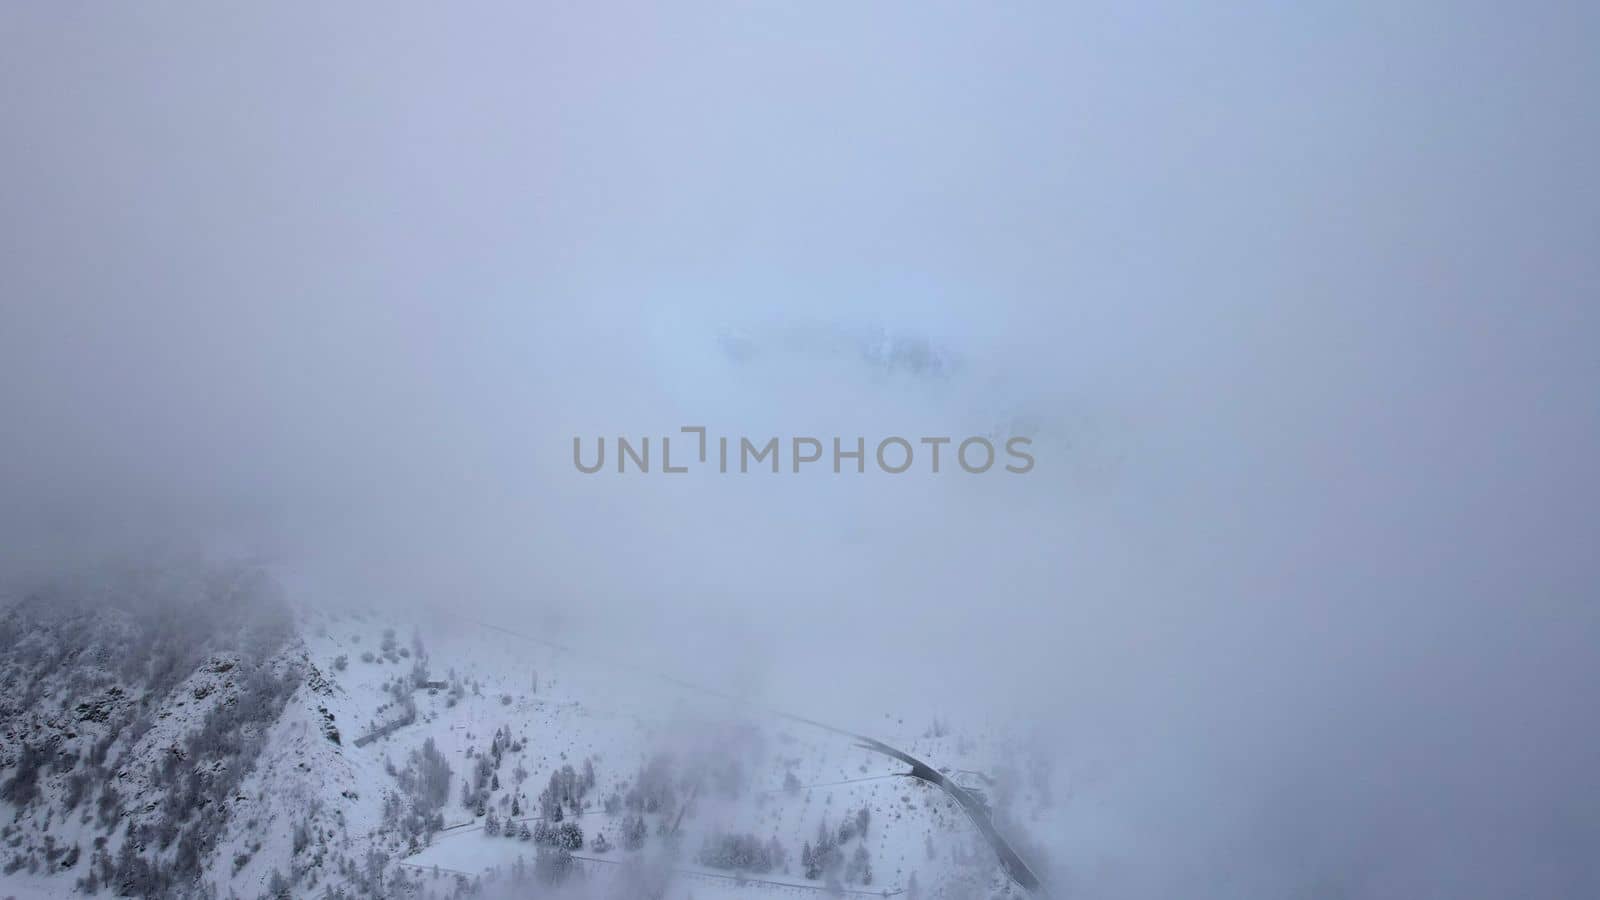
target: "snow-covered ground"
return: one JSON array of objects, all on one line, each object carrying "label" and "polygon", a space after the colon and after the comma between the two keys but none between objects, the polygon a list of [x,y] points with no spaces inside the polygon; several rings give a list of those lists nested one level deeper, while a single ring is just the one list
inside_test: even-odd
[{"label": "snow-covered ground", "polygon": [[[160,888],[240,895],[451,896],[534,879],[551,889],[557,881],[605,896],[740,897],[794,896],[833,890],[855,895],[1019,896],[961,809],[940,790],[904,775],[907,765],[860,746],[850,737],[630,667],[476,624],[327,608],[295,607],[292,634],[268,657],[212,651],[160,696],[124,697],[112,672],[58,671],[59,686],[11,716],[11,729],[65,757],[103,739],[113,798],[65,803],[66,775],[44,774],[38,798],[14,807],[7,838],[16,849],[0,890],[25,898],[131,884],[127,856],[177,871],[182,853],[202,854],[196,879]],[[989,777],[1027,769],[997,736],[887,719],[875,735],[988,792],[1017,821],[1039,816],[1048,777]],[[235,724],[214,742],[249,762],[242,766],[192,735],[219,722]],[[109,715],[79,713],[39,722],[41,712],[104,702]],[[239,775],[219,802],[200,789],[230,770]],[[168,797],[186,783],[203,808],[192,816]],[[275,701],[259,685],[293,674],[292,693]],[[144,712],[142,731],[118,725],[122,706]],[[264,696],[282,711],[242,709]]]},{"label": "snow-covered ground", "polygon": [[[681,859],[674,865],[683,894],[760,896],[767,890],[821,889],[826,880],[805,878],[801,854],[823,828],[836,835],[842,821],[868,809],[866,833],[845,842],[847,852],[865,847],[871,868],[870,882],[845,885],[874,894],[903,892],[913,872],[925,886],[991,863],[960,808],[935,788],[903,776],[905,765],[855,745],[847,738],[704,695],[510,635],[471,627],[438,632],[421,639],[432,677],[466,687],[458,697],[448,689],[416,691],[417,720],[366,747],[344,749],[354,791],[366,799],[394,788],[382,761],[398,761],[430,739],[459,776],[470,771],[497,729],[505,728],[520,745],[495,768],[501,784],[490,803],[500,822],[538,823],[537,794],[557,769],[590,760],[598,777],[577,820],[585,832],[585,849],[575,854],[585,872],[600,880],[632,855],[621,848],[620,828],[630,810],[605,811],[605,796],[623,795],[654,754],[707,762],[702,784],[685,789],[687,809],[669,818],[645,814],[653,833],[672,828]],[[362,662],[362,654],[382,645],[386,619],[341,617],[318,622],[306,642],[312,659],[327,671],[343,655],[348,667],[331,677],[339,689],[326,705],[357,732],[371,731],[379,722],[373,711],[394,701],[384,686],[410,669],[410,662]],[[527,840],[487,835],[483,820],[451,796],[445,811],[446,828],[416,853],[397,848],[401,863],[422,872],[479,874],[533,862],[535,848]],[[696,862],[708,834],[741,833],[779,842],[787,861],[765,873],[724,871]],[[955,768],[982,770],[991,749],[974,740],[925,733],[885,735],[912,752]],[[358,833],[379,827],[375,804],[364,818],[349,817]],[[592,849],[599,834],[612,849],[600,854]],[[510,816],[513,798],[522,816]]]}]

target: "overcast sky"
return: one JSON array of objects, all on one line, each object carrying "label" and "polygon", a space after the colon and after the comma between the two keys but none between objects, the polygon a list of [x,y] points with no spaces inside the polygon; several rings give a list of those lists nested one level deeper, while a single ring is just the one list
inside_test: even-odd
[{"label": "overcast sky", "polygon": [[[1597,553],[1600,355],[1597,328],[1600,15],[1591,4],[890,4],[410,5],[10,4],[0,16],[0,544],[12,571],[157,546],[266,554],[341,595],[462,610],[517,627],[546,627],[861,728],[885,712],[997,718],[1046,736],[1081,780],[1052,843],[1085,896],[1592,896],[1600,892]],[[1035,434],[1033,472],[854,474],[630,476],[574,470],[571,439],[674,434],[687,424],[738,437]],[[874,336],[937,353],[941,371],[873,363]]]}]

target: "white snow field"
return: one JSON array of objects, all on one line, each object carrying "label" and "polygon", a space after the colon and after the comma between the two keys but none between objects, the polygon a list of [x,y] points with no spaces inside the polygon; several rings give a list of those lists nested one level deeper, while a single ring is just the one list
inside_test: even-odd
[{"label": "white snow field", "polygon": [[[319,606],[288,608],[280,634],[254,650],[246,631],[191,648],[192,669],[160,677],[132,676],[114,646],[142,632],[113,613],[68,625],[13,617],[7,627],[34,631],[16,644],[7,679],[36,685],[6,705],[7,767],[40,760],[34,794],[7,795],[0,896],[45,897],[95,892],[156,896],[541,896],[701,898],[836,895],[962,898],[1027,895],[1009,880],[964,812],[940,789],[906,776],[906,764],[859,746],[852,737],[611,660],[466,621],[416,620]],[[1010,823],[1038,821],[1046,812],[1050,775],[998,737],[886,717],[873,735],[984,791]],[[68,636],[86,646],[61,651]]]},{"label": "white snow field", "polygon": [[[754,897],[825,892],[829,885],[872,896],[903,894],[914,872],[925,897],[981,887],[984,895],[1008,892],[1008,883],[960,809],[939,790],[903,775],[906,765],[855,745],[851,739],[664,682],[488,629],[465,626],[423,640],[431,676],[463,687],[458,696],[447,689],[414,691],[417,720],[360,749],[346,746],[340,754],[365,817],[349,816],[355,832],[381,832],[381,805],[371,798],[395,789],[384,760],[398,764],[428,739],[443,753],[456,777],[444,811],[445,827],[418,849],[390,845],[401,866],[431,879],[504,873],[535,862],[534,842],[503,836],[507,820],[533,829],[541,820],[537,797],[556,770],[590,761],[597,775],[579,813],[564,816],[582,827],[586,846],[572,853],[584,878],[604,883],[629,861],[651,858],[653,844],[668,842],[677,848],[671,897]],[[306,637],[311,658],[329,672],[340,654],[350,661],[330,678],[338,688],[327,704],[347,733],[368,733],[383,721],[372,713],[394,699],[384,688],[410,665],[361,662],[362,649],[380,646],[389,622],[343,617],[328,623],[326,635]],[[684,761],[679,803],[661,813],[641,813],[651,832],[643,850],[624,850],[621,829],[630,809],[606,810],[607,796],[625,796],[652,757]],[[866,881],[805,877],[801,854],[824,827],[832,834],[864,808],[869,812],[866,832],[845,842],[846,856],[864,847],[872,870]],[[940,766],[979,771],[993,764],[995,748],[975,738],[933,737],[924,730],[880,736]],[[749,834],[781,846],[787,859],[764,872],[720,869],[698,861],[705,839],[717,833]],[[488,808],[496,813],[503,835],[489,836],[482,818],[460,803],[460,783],[502,728],[517,748],[503,753]],[[610,850],[596,852],[595,837],[603,835]],[[312,745],[315,731],[308,722],[301,731]]]}]

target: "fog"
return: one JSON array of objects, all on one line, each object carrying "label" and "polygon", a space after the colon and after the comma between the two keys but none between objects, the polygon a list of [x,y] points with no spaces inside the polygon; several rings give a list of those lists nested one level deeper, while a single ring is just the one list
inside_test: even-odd
[{"label": "fog", "polygon": [[[868,733],[884,715],[1002,724],[1053,748],[1071,786],[1050,862],[1082,897],[1591,896],[1600,891],[1595,538],[1600,417],[1596,316],[1597,14],[1574,5],[1417,4],[1322,8],[795,6],[13,6],[0,27],[0,552],[10,575],[175,548],[260,556],[329,596],[451,613],[550,635]],[[781,472],[579,473],[571,444],[672,435],[674,464],[694,453],[685,425],[782,446]],[[918,437],[1024,433],[1033,435],[1031,472],[926,470]],[[876,470],[872,447],[891,434],[917,445],[917,466],[898,476]],[[867,440],[866,473],[831,472],[834,437]],[[825,458],[793,475],[787,441],[818,436]]]}]

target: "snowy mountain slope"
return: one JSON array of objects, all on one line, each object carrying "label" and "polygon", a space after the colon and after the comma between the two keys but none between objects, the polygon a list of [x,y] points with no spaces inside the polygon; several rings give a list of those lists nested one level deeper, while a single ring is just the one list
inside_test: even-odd
[{"label": "snowy mountain slope", "polygon": [[4,873],[51,873],[80,880],[84,891],[96,890],[108,877],[130,890],[154,893],[193,884],[203,871],[217,832],[236,810],[236,789],[265,744],[265,733],[300,682],[291,620],[272,583],[260,571],[190,566],[104,572],[35,589],[11,600],[0,623],[5,651],[0,660],[0,732],[6,736],[0,796],[12,811],[11,822],[0,828],[7,854]]},{"label": "snowy mountain slope", "polygon": [[[59,888],[149,896],[453,896],[533,889],[576,896],[761,897],[848,892],[932,897],[1019,896],[960,809],[937,789],[902,775],[905,766],[835,734],[568,653],[473,625],[294,607],[254,574],[229,571],[193,574],[180,584],[145,588],[146,602],[105,614],[105,592],[84,591],[74,604],[18,598],[5,613],[6,757],[5,891],[28,897]],[[1015,761],[1002,742],[935,728],[882,737],[963,775],[1021,818],[1039,815],[1050,779]],[[184,636],[181,648],[168,640],[164,628]]]}]

